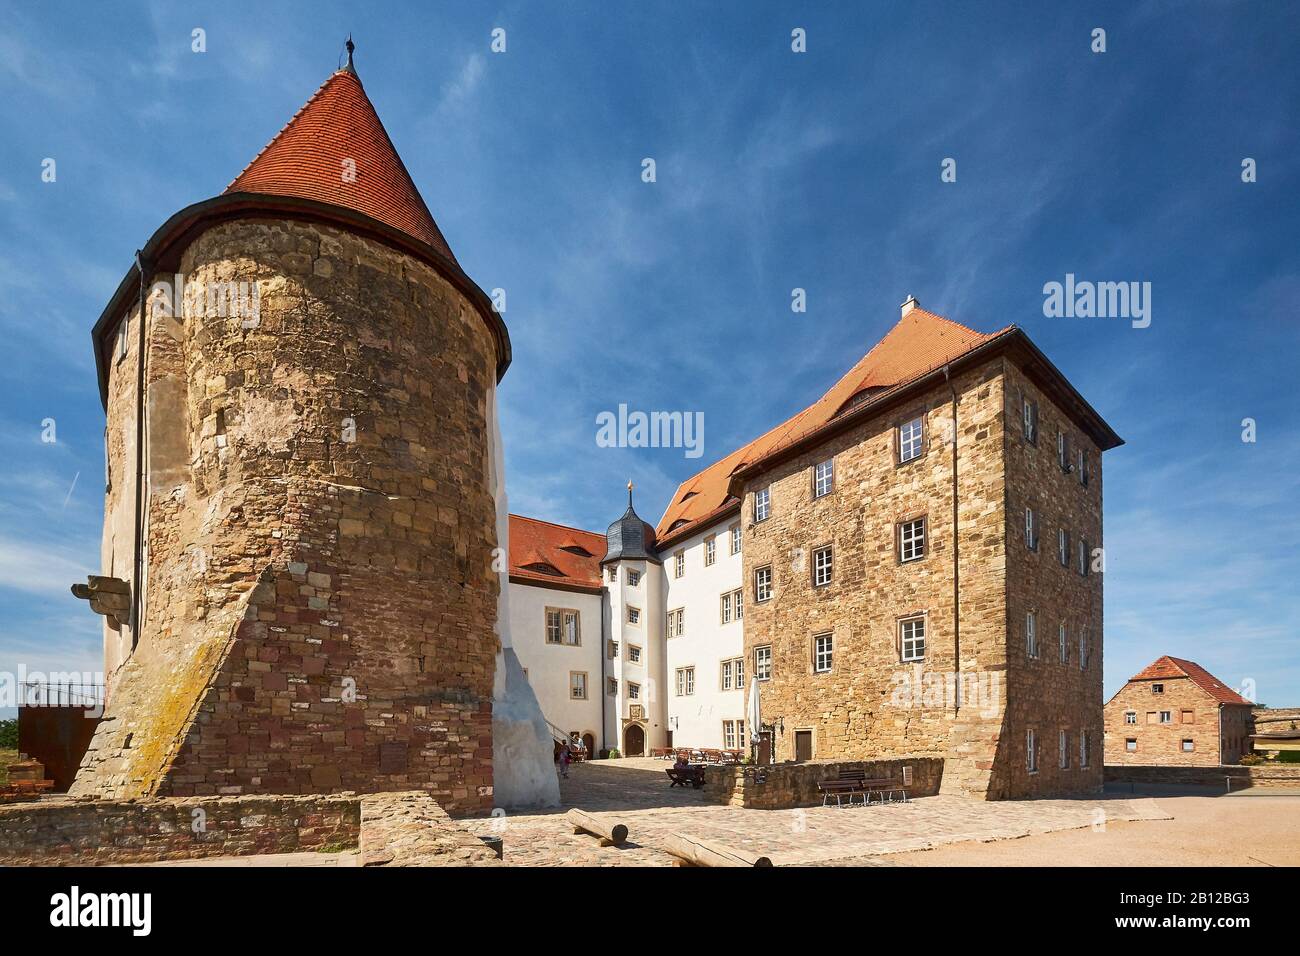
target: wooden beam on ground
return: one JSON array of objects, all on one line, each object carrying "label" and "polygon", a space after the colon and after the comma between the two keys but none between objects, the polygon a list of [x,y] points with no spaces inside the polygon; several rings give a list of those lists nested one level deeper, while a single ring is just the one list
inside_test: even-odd
[{"label": "wooden beam on ground", "polygon": [[771,858],[736,849],[711,841],[706,841],[679,834],[672,834],[667,838],[664,849],[676,858],[675,865],[679,866],[732,867],[772,867]]},{"label": "wooden beam on ground", "polygon": [[576,808],[569,810],[566,814],[566,819],[574,828],[575,833],[587,833],[599,838],[603,846],[621,846],[628,838],[628,827],[621,823],[614,823],[602,820],[585,811]]}]

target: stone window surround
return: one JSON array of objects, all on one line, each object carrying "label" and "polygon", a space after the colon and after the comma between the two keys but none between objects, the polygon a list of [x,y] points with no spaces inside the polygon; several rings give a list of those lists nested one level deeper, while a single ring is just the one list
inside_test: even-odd
[{"label": "stone window surround", "polygon": [[1152,683],[1152,694],[1164,694],[1164,687],[1163,683]]},{"label": "stone window surround", "polygon": [[[553,646],[563,646],[582,647],[580,613],[577,609],[550,606],[546,606],[544,611],[545,629],[545,644]],[[565,615],[572,615],[574,626],[574,642],[570,643],[565,640],[564,627],[566,620]],[[557,616],[557,639],[552,640],[551,620],[552,614]]]},{"label": "stone window surround", "polygon": [[626,620],[629,625],[634,626],[640,626],[641,616],[641,608],[629,604],[626,609]]},{"label": "stone window surround", "polygon": [[[586,671],[569,671],[570,693],[570,699],[575,700],[584,700],[588,699],[588,689],[587,685],[588,675]],[[580,683],[575,682],[575,677],[581,677]],[[581,693],[574,693],[580,689]]]},{"label": "stone window surround", "polygon": [[1136,738],[1126,738],[1125,745],[1126,752],[1137,752],[1138,748],[1138,742]]},{"label": "stone window surround", "polygon": [[705,537],[703,541],[704,547],[704,566],[712,566],[716,561],[716,555],[717,551],[716,544],[716,535],[712,534]]},{"label": "stone window surround", "polygon": [[[811,569],[811,584],[814,589],[823,589],[829,587],[833,582],[833,545],[829,543],[812,548],[810,565]],[[824,565],[819,568],[818,561],[821,555],[827,556]],[[820,570],[825,570],[825,579],[819,583],[818,574]]]},{"label": "stone window surround", "polygon": [[640,684],[634,682],[628,681],[627,684],[628,700],[640,700]]},{"label": "stone window surround", "polygon": [[[896,468],[902,467],[926,458],[928,453],[929,435],[929,430],[926,413],[928,409],[920,408],[895,419],[892,431],[894,444],[894,463]],[[918,452],[908,459],[902,459],[902,430],[904,426],[909,425],[919,420],[921,427]]]},{"label": "stone window surround", "polygon": [[617,696],[618,690],[618,679],[610,676],[607,680],[607,696]]},{"label": "stone window surround", "polygon": [[1060,658],[1060,663],[1065,664],[1069,664],[1069,637],[1067,622],[1063,621],[1059,624],[1058,631],[1058,635]]},{"label": "stone window surround", "polygon": [[628,643],[628,658],[630,663],[641,663],[642,646]]},{"label": "stone window surround", "polygon": [[1039,549],[1039,524],[1037,512],[1031,507],[1026,506],[1025,510],[1024,535],[1026,546],[1029,550],[1036,553]]},{"label": "stone window surround", "polygon": [[1035,728],[1027,728],[1026,733],[1026,765],[1027,773],[1031,774],[1037,774],[1039,769],[1038,764],[1038,744],[1036,732]]},{"label": "stone window surround", "polygon": [[1040,657],[1040,649],[1037,638],[1036,617],[1036,609],[1026,610],[1025,625],[1026,651],[1029,658],[1035,660]]},{"label": "stone window surround", "polygon": [[753,517],[754,523],[759,523],[771,517],[771,485],[753,491]]},{"label": "stone window surround", "polygon": [[684,550],[680,549],[674,552],[674,578],[680,578],[684,576],[685,566],[685,554]]},{"label": "stone window surround", "polygon": [[[926,656],[928,637],[928,611],[921,611],[907,614],[896,618],[895,634],[896,638],[896,652],[901,663],[915,663],[924,661]],[[904,638],[904,625],[910,623],[919,621],[921,625],[919,639],[921,650],[920,655],[906,656],[904,652],[907,641]],[[915,635],[909,639],[914,646],[918,639]]]},{"label": "stone window surround", "polygon": [[1194,739],[1186,738],[1181,740],[1181,752],[1194,752],[1195,750]]},{"label": "stone window surround", "polygon": [[[814,500],[824,497],[834,491],[834,457],[815,463],[812,467],[812,496]],[[825,478],[825,485],[824,490],[818,490],[823,478]],[[823,468],[827,470],[823,473]]]},{"label": "stone window surround", "polygon": [[676,637],[681,637],[684,633],[684,607],[668,610],[666,617],[666,623],[667,637],[671,638]]},{"label": "stone window surround", "polygon": [[620,645],[617,640],[611,639],[607,641],[607,655],[608,659],[616,659],[619,657]]},{"label": "stone window surround", "polygon": [[[923,512],[906,516],[895,523],[895,555],[897,564],[912,563],[924,560],[929,555],[928,540],[928,514]],[[919,520],[921,524],[919,539],[920,544],[919,553],[911,557],[903,557],[904,541],[903,535],[905,526],[913,524]]]},{"label": "stone window surround", "polygon": [[[754,569],[755,603],[765,603],[773,598],[774,592],[774,583],[773,566],[769,564]],[[763,572],[767,572],[766,579],[767,597],[759,597],[763,593],[760,589],[760,576]]]},{"label": "stone window surround", "polygon": [[[817,674],[831,673],[833,669],[834,643],[834,637],[833,630],[812,635],[811,639],[812,661],[812,673]],[[826,666],[820,666],[824,658]]]},{"label": "stone window surround", "polygon": [[722,720],[723,728],[724,749],[745,749],[744,723],[743,719]]},{"label": "stone window surround", "polygon": [[[772,647],[771,643],[766,645],[756,645],[754,648],[754,676],[761,681],[771,680],[773,667]],[[766,651],[766,676],[764,676],[764,669],[761,665],[760,652]]]},{"label": "stone window surround", "polygon": [[1069,745],[1068,730],[1063,728],[1059,730],[1058,741],[1058,747],[1059,751],[1058,760],[1058,769],[1066,770],[1070,769],[1069,752]]},{"label": "stone window surround", "polygon": [[733,555],[740,553],[742,546],[742,539],[741,524],[738,522],[729,526],[730,546],[730,553]]},{"label": "stone window surround", "polygon": [[629,568],[627,572],[627,583],[629,587],[639,587],[641,577],[641,573],[639,571]]},{"label": "stone window surround", "polygon": [[1021,409],[1022,435],[1029,444],[1037,446],[1038,428],[1038,402],[1030,398],[1022,392],[1021,397]]},{"label": "stone window surround", "polygon": [[675,696],[695,696],[695,665],[684,665],[675,669]]},{"label": "stone window surround", "polygon": [[744,670],[745,656],[719,661],[719,691],[743,691],[745,678]]}]

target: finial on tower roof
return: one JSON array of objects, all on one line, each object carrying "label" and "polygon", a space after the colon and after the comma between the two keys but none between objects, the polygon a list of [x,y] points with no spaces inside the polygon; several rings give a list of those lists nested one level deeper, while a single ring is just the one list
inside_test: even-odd
[{"label": "finial on tower roof", "polygon": [[634,487],[633,483],[630,479],[627,484],[629,509],[632,507],[632,492]]},{"label": "finial on tower roof", "polygon": [[355,45],[349,32],[345,45],[347,53],[347,63],[345,67],[346,70],[355,74],[355,70],[353,62],[353,54],[355,49]]}]

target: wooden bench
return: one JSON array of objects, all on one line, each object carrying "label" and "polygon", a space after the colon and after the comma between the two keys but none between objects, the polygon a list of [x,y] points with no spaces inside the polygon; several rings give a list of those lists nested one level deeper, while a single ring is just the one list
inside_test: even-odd
[{"label": "wooden bench", "polygon": [[670,788],[690,784],[696,789],[700,789],[704,784],[704,768],[700,766],[691,766],[684,769],[679,769],[675,767],[666,769],[666,773],[672,781]]},{"label": "wooden bench", "polygon": [[651,748],[650,753],[650,757],[656,759],[668,759],[672,757],[675,752],[670,748]]},{"label": "wooden bench", "polygon": [[843,806],[842,797],[847,796],[851,807],[854,795],[862,795],[864,806],[870,803],[872,796],[879,796],[882,804],[895,794],[901,794],[903,802],[907,802],[907,791],[901,784],[887,778],[867,778],[865,770],[840,770],[837,778],[819,782],[818,787],[823,796],[823,806],[827,805],[831,796],[835,797],[837,806]]}]

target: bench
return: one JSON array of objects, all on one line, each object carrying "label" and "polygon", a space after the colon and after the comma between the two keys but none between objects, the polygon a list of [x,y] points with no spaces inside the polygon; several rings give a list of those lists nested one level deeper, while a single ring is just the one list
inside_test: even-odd
[{"label": "bench", "polygon": [[696,790],[704,786],[704,768],[700,766],[692,766],[684,769],[669,768],[665,771],[671,780],[670,788],[679,786],[684,787],[688,784],[692,785]]},{"label": "bench", "polygon": [[668,759],[673,756],[674,751],[670,748],[650,748],[650,757],[656,759]]},{"label": "bench", "polygon": [[903,786],[887,778],[866,778],[866,771],[845,769],[840,771],[838,777],[819,782],[818,789],[823,795],[823,806],[827,805],[831,796],[835,797],[837,806],[843,806],[842,797],[847,796],[851,807],[854,795],[862,795],[864,806],[869,804],[873,795],[879,796],[882,804],[895,794],[902,794],[902,802],[907,802],[907,791]]}]

